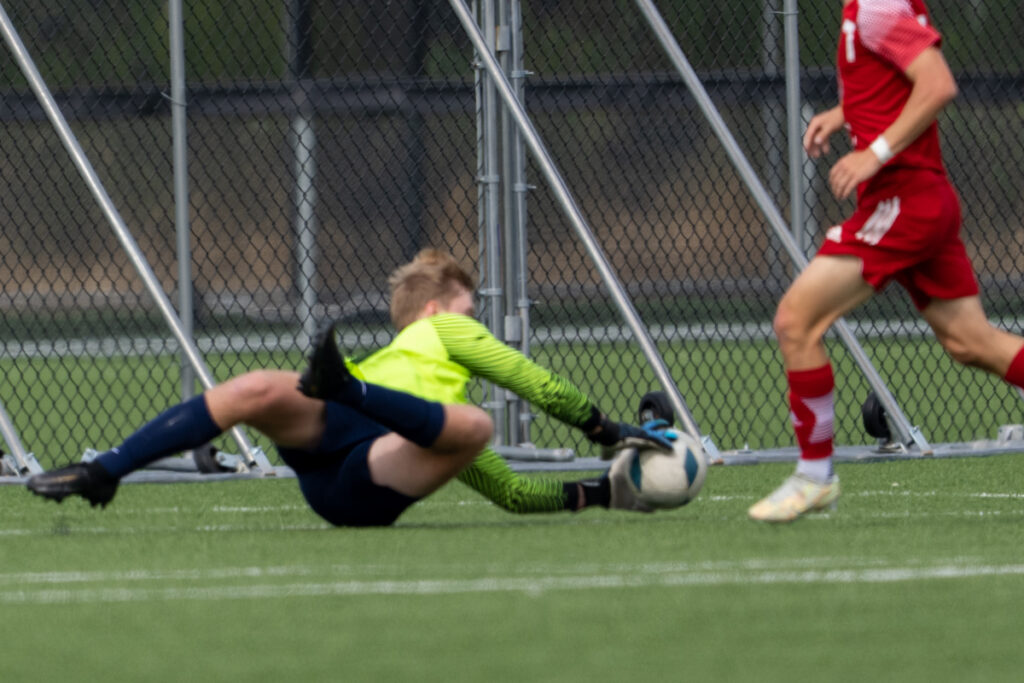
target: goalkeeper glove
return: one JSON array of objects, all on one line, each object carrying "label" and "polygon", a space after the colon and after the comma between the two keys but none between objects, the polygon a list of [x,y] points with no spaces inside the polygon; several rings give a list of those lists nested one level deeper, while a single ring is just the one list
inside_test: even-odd
[{"label": "goalkeeper glove", "polygon": [[605,416],[601,414],[597,426],[586,434],[588,440],[601,446],[601,458],[606,459],[611,459],[620,451],[630,448],[648,448],[652,447],[667,451],[672,451],[672,441],[677,438],[674,432],[663,429],[668,425],[662,420],[654,420],[647,422],[642,428],[630,424],[611,421]]}]

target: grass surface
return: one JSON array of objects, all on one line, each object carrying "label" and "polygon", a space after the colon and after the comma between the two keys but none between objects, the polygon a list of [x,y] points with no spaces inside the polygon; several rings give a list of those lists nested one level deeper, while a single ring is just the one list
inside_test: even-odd
[{"label": "grass surface", "polygon": [[330,529],[303,505],[294,480],[162,485],[125,485],[105,512],[75,499],[56,507],[14,486],[0,487],[0,602],[5,634],[0,680],[492,681],[788,680],[1019,681],[1021,666],[1019,597],[1024,586],[1022,489],[1024,457],[1002,457],[839,466],[845,492],[838,511],[775,528],[747,521],[745,509],[788,475],[790,465],[714,468],[699,499],[685,509],[648,515],[600,510],[533,516],[510,516],[457,482],[411,508],[393,529]]}]

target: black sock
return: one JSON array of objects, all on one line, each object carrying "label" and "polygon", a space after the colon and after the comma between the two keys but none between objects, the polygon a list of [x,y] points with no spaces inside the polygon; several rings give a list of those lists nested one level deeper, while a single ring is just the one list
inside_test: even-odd
[{"label": "black sock", "polygon": [[349,406],[421,447],[428,448],[437,440],[444,426],[444,409],[442,403],[426,400],[405,392],[358,380],[354,380],[348,384],[345,395],[336,397],[338,401]]},{"label": "black sock", "polygon": [[[610,503],[610,484],[607,477],[582,480],[575,482],[567,482],[563,484],[566,497],[566,509],[575,510],[596,505],[607,508]],[[581,507],[580,494],[581,487],[583,496]]]},{"label": "black sock", "polygon": [[572,511],[576,511],[579,506],[580,493],[578,483],[576,482],[563,482],[563,489],[565,497],[565,509]]},{"label": "black sock", "polygon": [[96,461],[113,476],[119,478],[160,458],[197,447],[222,433],[221,428],[215,424],[206,405],[205,396],[201,394],[167,410],[151,420],[126,439],[122,445],[99,455]]}]

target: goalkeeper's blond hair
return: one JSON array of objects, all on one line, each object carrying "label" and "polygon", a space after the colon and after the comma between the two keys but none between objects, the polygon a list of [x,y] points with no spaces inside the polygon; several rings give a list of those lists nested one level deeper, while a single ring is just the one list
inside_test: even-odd
[{"label": "goalkeeper's blond hair", "polygon": [[412,261],[396,269],[389,278],[391,292],[390,315],[396,329],[400,330],[415,321],[429,301],[436,300],[443,304],[447,304],[464,289],[472,292],[475,287],[474,280],[458,263],[450,253],[434,248],[427,248],[420,251]]}]

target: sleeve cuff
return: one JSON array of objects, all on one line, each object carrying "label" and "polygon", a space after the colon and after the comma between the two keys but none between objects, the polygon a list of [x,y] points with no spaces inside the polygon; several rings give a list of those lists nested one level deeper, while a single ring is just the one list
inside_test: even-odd
[{"label": "sleeve cuff", "polygon": [[591,413],[587,420],[578,427],[586,433],[590,433],[600,424],[602,416],[601,411],[595,406],[591,405]]}]

